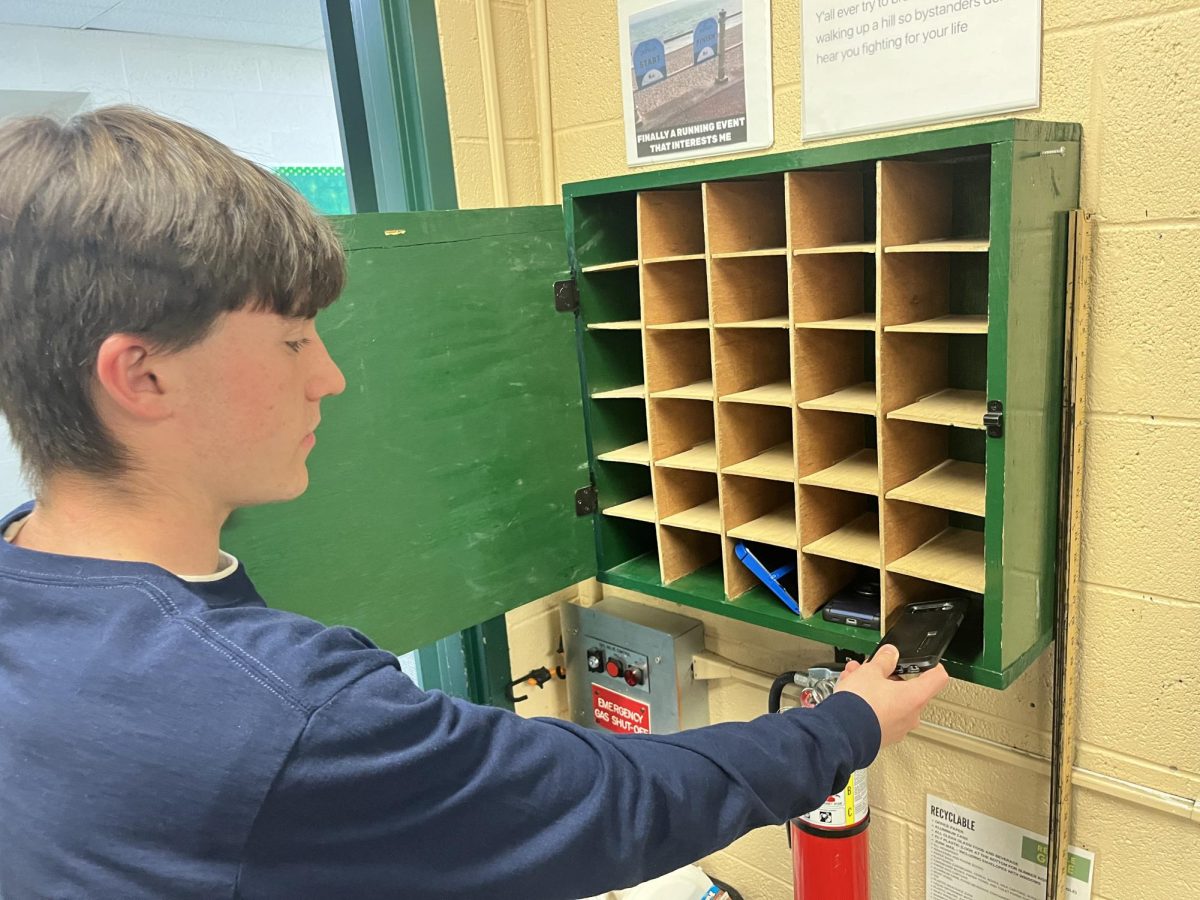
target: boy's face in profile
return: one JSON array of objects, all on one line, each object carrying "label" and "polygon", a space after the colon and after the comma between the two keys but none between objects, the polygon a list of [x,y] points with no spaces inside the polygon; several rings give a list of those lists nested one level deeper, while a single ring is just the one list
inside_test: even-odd
[{"label": "boy's face in profile", "polygon": [[211,333],[198,343],[163,360],[168,395],[175,394],[171,402],[173,425],[170,431],[200,488],[234,508],[294,498],[304,492],[308,482],[306,459],[315,442],[314,432],[320,419],[320,400],[343,391],[346,382],[317,334],[313,319],[286,318],[273,313],[244,310],[220,315]]}]

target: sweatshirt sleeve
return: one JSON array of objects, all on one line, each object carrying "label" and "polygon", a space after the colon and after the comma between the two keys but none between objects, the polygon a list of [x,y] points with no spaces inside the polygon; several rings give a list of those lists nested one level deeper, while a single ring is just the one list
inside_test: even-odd
[{"label": "sweatshirt sleeve", "polygon": [[750,722],[720,724],[669,735],[609,735],[555,719],[531,719],[420,690],[397,669],[381,668],[356,680],[314,711],[264,801],[245,851],[238,892],[245,898],[379,896],[569,900],[635,884],[701,858],[756,827],[779,823],[815,808],[844,785],[853,770],[870,764],[880,747],[880,724],[865,700],[848,693],[835,694],[816,708],[763,716]]}]

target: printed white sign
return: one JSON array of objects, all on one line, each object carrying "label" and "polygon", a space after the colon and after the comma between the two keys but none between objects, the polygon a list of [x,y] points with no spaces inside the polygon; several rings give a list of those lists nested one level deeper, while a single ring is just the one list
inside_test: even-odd
[{"label": "printed white sign", "polygon": [[1041,0],[802,0],[803,136],[808,139],[881,130],[1034,107],[1040,105],[1041,35]]},{"label": "printed white sign", "polygon": [[773,141],[773,115],[771,65],[771,21],[769,0],[618,0],[621,72],[628,165],[632,166],[729,153],[770,146]]},{"label": "printed white sign", "polygon": [[[926,838],[926,900],[1044,900],[1047,880],[1047,838],[932,795],[927,795]],[[1068,874],[1066,895],[1073,900],[1089,900],[1096,858],[1092,852],[1070,847],[1068,853]]]}]

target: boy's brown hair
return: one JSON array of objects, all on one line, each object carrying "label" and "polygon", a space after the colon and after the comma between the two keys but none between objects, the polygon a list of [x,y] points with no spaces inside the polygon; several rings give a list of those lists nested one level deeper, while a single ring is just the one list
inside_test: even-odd
[{"label": "boy's brown hair", "polygon": [[100,421],[93,401],[94,371],[99,346],[113,333],[133,333],[165,351],[180,350],[205,338],[221,313],[250,308],[296,317],[312,317],[339,296],[344,280],[344,256],[333,229],[289,186],[204,133],[142,109],[117,105],[79,115],[63,123],[39,116],[0,123],[0,406],[35,491],[53,474],[69,470],[108,477],[126,472],[133,461]]}]

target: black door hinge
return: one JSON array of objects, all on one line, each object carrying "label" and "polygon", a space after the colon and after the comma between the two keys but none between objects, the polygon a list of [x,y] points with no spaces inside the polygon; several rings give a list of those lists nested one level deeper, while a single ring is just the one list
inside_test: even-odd
[{"label": "black door hinge", "polygon": [[560,312],[577,312],[579,308],[579,295],[576,281],[572,278],[554,282],[555,311]]},{"label": "black door hinge", "polygon": [[575,507],[576,515],[580,517],[594,514],[596,512],[598,501],[596,489],[594,485],[589,485],[577,490],[575,494]]},{"label": "black door hinge", "polygon": [[1001,401],[992,400],[987,403],[987,411],[983,418],[983,423],[988,436],[994,438],[999,438],[1003,436],[1003,405]]}]

